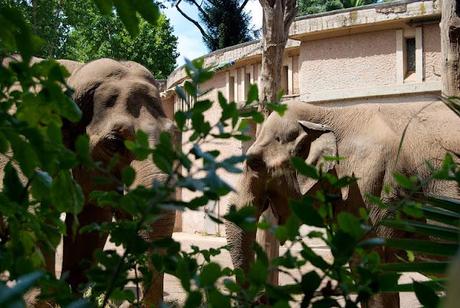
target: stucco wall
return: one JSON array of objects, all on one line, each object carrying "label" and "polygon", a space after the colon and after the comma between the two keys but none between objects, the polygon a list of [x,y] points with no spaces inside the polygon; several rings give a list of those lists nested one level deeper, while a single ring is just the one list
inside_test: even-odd
[{"label": "stucco wall", "polygon": [[[197,211],[186,210],[182,215],[182,228],[183,232],[193,233],[224,234],[224,230],[223,226],[218,225],[208,218],[205,211],[208,211],[216,216],[223,216],[229,203],[228,196],[222,198],[218,203],[210,202],[204,209]],[[219,121],[221,114],[221,109],[218,103],[218,93],[219,91],[226,95],[226,72],[218,72],[213,79],[205,83],[202,87],[203,91],[213,89],[199,99],[209,99],[214,103],[211,108],[205,112],[205,117],[212,125]],[[232,139],[217,139],[202,145],[202,150],[219,150],[221,154],[217,160],[221,160],[234,155],[241,155],[243,152],[243,147],[248,147],[240,141]],[[230,184],[233,185],[236,183],[238,175],[229,173],[222,170],[217,174]],[[201,194],[182,189],[182,201],[188,201]],[[182,139],[184,145],[183,148],[184,152],[190,151],[190,145],[186,144],[190,135],[185,133]]]},{"label": "stucco wall", "polygon": [[395,31],[388,30],[376,32],[358,34],[312,41],[306,41],[301,43],[299,60],[300,64],[299,81],[301,95],[313,92],[320,92],[332,89],[344,89],[386,85],[395,83],[396,70],[395,51],[396,46]]},{"label": "stucco wall", "polygon": [[440,81],[441,79],[440,75],[441,63],[441,53],[440,30],[438,24],[429,24],[423,26],[423,39],[424,59],[424,63],[425,71],[424,73],[426,81]]}]

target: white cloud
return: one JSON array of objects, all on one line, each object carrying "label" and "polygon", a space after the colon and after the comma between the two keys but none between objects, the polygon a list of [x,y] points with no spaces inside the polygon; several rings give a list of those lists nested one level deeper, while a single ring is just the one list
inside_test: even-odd
[{"label": "white cloud", "polygon": [[260,29],[262,26],[262,9],[260,4],[258,0],[250,0],[247,4],[245,8],[245,10],[252,18],[252,22],[254,25],[256,29]]}]

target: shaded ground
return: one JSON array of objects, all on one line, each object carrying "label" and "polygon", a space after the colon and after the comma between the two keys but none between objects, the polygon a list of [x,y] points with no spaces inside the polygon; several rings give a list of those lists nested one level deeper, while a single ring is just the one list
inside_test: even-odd
[{"label": "shaded ground", "polygon": [[[174,233],[173,238],[180,242],[183,250],[190,251],[192,245],[197,246],[201,249],[218,248],[227,244],[225,238],[212,236],[207,236],[185,233]],[[178,307],[182,307],[185,300],[185,294],[178,279],[170,275],[165,275],[165,301],[168,303],[175,303]],[[421,307],[413,293],[401,293],[401,307],[409,308],[412,307]],[[313,240],[308,243],[311,248],[325,259],[330,261],[331,257],[329,250],[318,242]],[[219,255],[211,259],[218,263],[223,267],[231,267],[231,259],[228,251],[224,251]],[[405,275],[401,278],[401,282],[409,282],[413,279],[422,280],[425,278],[418,274],[411,274],[409,275]],[[280,284],[292,283],[293,279],[286,274],[282,273],[280,275]],[[310,264],[300,269],[304,273],[313,269]],[[59,265],[62,259],[61,249],[59,249],[57,260]],[[291,274],[295,277],[300,277],[300,274],[296,271],[292,271]],[[106,248],[114,248],[111,243],[107,242]],[[281,254],[285,252],[285,248],[281,247],[280,252]],[[60,268],[56,269],[60,272]]]}]

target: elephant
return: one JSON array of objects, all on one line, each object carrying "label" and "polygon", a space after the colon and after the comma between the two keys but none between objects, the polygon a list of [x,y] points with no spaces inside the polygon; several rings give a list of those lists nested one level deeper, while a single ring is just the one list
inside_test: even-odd
[{"label": "elephant", "polygon": [[[85,64],[68,60],[56,60],[71,73],[67,80],[68,85],[74,90],[72,97],[83,113],[79,123],[64,121],[62,129],[64,144],[73,149],[77,136],[86,132],[89,138],[90,152],[93,159],[107,165],[116,153],[120,156],[119,162],[111,169],[112,175],[120,179],[123,168],[130,166],[137,172],[132,187],[140,185],[151,187],[154,181],[165,181],[166,175],[149,159],[138,161],[124,145],[124,141],[134,139],[137,130],[141,130],[148,134],[150,147],[155,145],[161,132],[168,132],[174,135],[176,131],[175,126],[171,120],[167,118],[163,109],[157,82],[149,71],[140,64],[129,61],[119,61],[103,58]],[[73,290],[77,291],[80,284],[86,282],[85,272],[93,261],[93,255],[96,249],[103,248],[108,235],[95,232],[80,234],[77,230],[75,238],[71,234],[63,237],[63,252],[62,273],[68,273],[67,280]],[[99,207],[88,197],[93,190],[112,191],[123,191],[119,184],[103,184],[95,181],[101,171],[91,170],[78,166],[72,170],[72,175],[82,188],[85,200],[82,212],[78,215],[79,229],[94,222],[110,222],[114,214],[110,207]],[[172,236],[176,212],[165,210],[153,224],[151,231],[141,234],[149,241]],[[149,306],[153,304],[158,305],[163,299],[163,274],[155,272],[151,286],[144,294],[144,303]],[[46,256],[48,270],[54,272],[54,256]],[[65,222],[67,230],[71,230],[74,223],[72,215],[67,215]],[[33,58],[32,63],[42,59]]]},{"label": "elephant", "polygon": [[[460,118],[440,101],[416,103],[359,104],[342,107],[325,107],[298,101],[287,102],[287,110],[283,117],[273,112],[263,124],[254,142],[246,153],[247,159],[230,203],[239,209],[252,204],[256,209],[256,220],[270,206],[279,223],[283,224],[290,215],[288,203],[289,199],[298,199],[304,195],[313,193],[319,186],[315,180],[298,175],[289,162],[295,156],[305,160],[305,162],[322,168],[323,172],[332,172],[340,177],[353,175],[358,179],[356,184],[337,192],[342,197],[333,205],[335,209],[355,212],[361,207],[368,208],[371,223],[375,223],[386,215],[387,211],[372,205],[366,196],[371,195],[380,197],[384,202],[390,202],[399,198],[404,191],[398,186],[393,176],[395,172],[407,175],[416,175],[421,179],[427,179],[431,171],[425,161],[430,161],[433,166],[439,166],[446,152],[460,153]],[[254,256],[252,246],[255,240],[255,232],[244,231],[233,223],[226,221],[226,234],[234,267],[243,269],[246,273]],[[454,183],[432,180],[423,189],[423,195],[439,195],[459,198],[459,192]],[[399,294],[387,294],[382,296],[377,296],[371,307],[399,307]],[[391,229],[378,227],[375,234],[387,238],[400,236]],[[379,253],[384,261],[394,260],[394,251],[386,250]],[[339,156],[345,159],[337,161],[324,160],[323,156]],[[400,140],[408,123],[401,149],[399,149]]]}]

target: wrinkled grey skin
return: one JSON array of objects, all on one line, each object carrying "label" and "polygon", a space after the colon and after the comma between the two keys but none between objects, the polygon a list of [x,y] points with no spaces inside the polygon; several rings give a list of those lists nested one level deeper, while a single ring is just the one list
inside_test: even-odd
[{"label": "wrinkled grey skin", "polygon": [[[428,177],[429,173],[425,160],[438,167],[447,150],[460,154],[460,119],[442,103],[361,105],[338,108],[326,108],[296,101],[288,104],[288,110],[282,118],[274,112],[268,117],[254,143],[247,151],[248,158],[232,201],[238,209],[252,203],[257,209],[257,218],[270,205],[281,224],[289,217],[288,199],[295,199],[314,192],[318,187],[317,183],[310,179],[298,176],[290,165],[290,158],[294,156],[301,157],[308,163],[321,167],[323,171],[333,172],[340,177],[354,174],[358,179],[357,183],[337,193],[343,197],[333,205],[336,211],[345,210],[353,212],[363,206],[370,208],[370,219],[373,224],[385,216],[386,212],[371,205],[364,197],[368,194],[381,197],[385,201],[395,200],[404,192],[397,188],[393,178],[394,171],[407,175],[417,175],[422,179]],[[227,238],[234,266],[247,271],[254,256],[252,245],[255,240],[255,232],[245,232],[227,221],[226,226]],[[424,189],[423,193],[448,196],[459,198],[459,193],[454,184],[432,180]],[[376,297],[369,305],[373,307],[399,307],[399,298],[397,294],[388,294],[380,298]],[[377,228],[377,235],[387,237],[399,236],[389,229]],[[340,163],[326,162],[321,158],[326,155],[345,157]],[[398,147],[404,128],[410,122],[399,157],[397,162]],[[394,258],[394,251],[381,252],[383,260],[389,261]],[[384,193],[384,185],[390,185],[390,193]]]},{"label": "wrinkled grey skin", "polygon": [[[121,171],[130,164],[137,172],[133,187],[140,185],[150,187],[154,180],[163,180],[167,177],[154,165],[151,159],[136,161],[132,155],[124,146],[124,141],[134,138],[137,130],[142,130],[148,134],[151,146],[155,145],[161,132],[174,132],[174,125],[166,116],[162,108],[157,82],[146,68],[134,62],[120,62],[109,59],[100,59],[86,64],[68,60],[58,60],[71,74],[67,81],[74,90],[73,98],[83,112],[82,120],[78,123],[64,123],[63,130],[64,141],[68,147],[72,148],[78,135],[86,132],[89,137],[91,154],[94,159],[107,164],[116,153],[120,156],[120,161],[113,171],[114,176],[121,178]],[[85,282],[85,271],[93,260],[93,254],[97,248],[103,248],[108,235],[96,233],[87,233],[81,234],[77,233],[75,239],[70,235],[64,238],[62,273],[68,273],[68,281],[75,291],[79,284]],[[110,222],[114,214],[109,207],[99,207],[88,197],[93,190],[124,190],[115,184],[98,184],[93,181],[99,174],[95,171],[89,171],[82,167],[73,169],[73,176],[81,186],[85,196],[85,204],[78,218],[81,227],[94,222]],[[166,211],[152,227],[153,231],[143,235],[149,240],[172,236],[175,215],[173,211]],[[144,292],[144,301],[146,305],[159,304],[163,297],[163,274],[154,275],[151,289]],[[48,269],[54,272],[54,256],[46,256]],[[67,214],[66,222],[67,230],[72,230],[73,218]],[[34,58],[33,63],[42,59]]]}]

